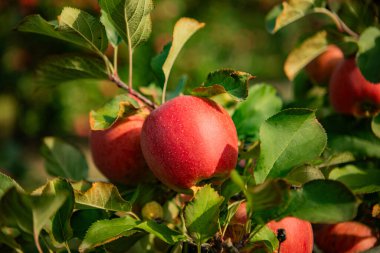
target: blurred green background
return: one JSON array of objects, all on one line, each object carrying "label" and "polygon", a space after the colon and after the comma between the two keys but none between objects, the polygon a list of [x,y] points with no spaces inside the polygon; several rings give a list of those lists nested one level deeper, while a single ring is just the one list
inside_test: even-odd
[{"label": "blurred green background", "polygon": [[[36,73],[38,66],[47,56],[80,51],[81,49],[57,40],[38,35],[17,32],[14,29],[24,16],[37,13],[48,20],[56,19],[64,6],[78,7],[94,15],[99,16],[97,0],[2,0],[0,6],[0,170],[20,181],[28,190],[46,181],[47,176],[44,172],[42,158],[39,151],[42,138],[46,136],[57,136],[79,145],[91,162],[88,150],[88,112],[100,106],[120,91],[110,82],[81,81],[62,84],[43,84],[39,82]],[[296,24],[273,35],[269,34],[265,29],[265,15],[279,0],[156,0],[153,14],[153,30],[150,40],[136,50],[134,60],[134,85],[146,86],[155,80],[150,68],[150,59],[160,51],[165,43],[170,40],[174,24],[180,17],[187,16],[206,23],[206,26],[192,37],[178,57],[169,80],[169,86],[172,90],[182,75],[188,75],[188,83],[195,85],[202,83],[209,72],[222,68],[231,68],[251,73],[257,77],[254,82],[266,82],[277,86],[285,98],[289,98],[289,93],[284,92],[289,86],[282,69],[287,53],[293,48],[303,30],[307,30],[312,19],[308,19],[301,24]],[[120,51],[120,74],[125,81],[127,77],[127,52],[124,46]],[[90,176],[95,179],[102,176],[92,168]]]}]

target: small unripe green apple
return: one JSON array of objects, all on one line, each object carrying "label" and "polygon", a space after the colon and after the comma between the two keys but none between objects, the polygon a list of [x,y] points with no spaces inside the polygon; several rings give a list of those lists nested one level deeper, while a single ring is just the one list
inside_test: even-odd
[{"label": "small unripe green apple", "polygon": [[355,58],[348,58],[341,62],[336,68],[331,77],[329,85],[329,94],[330,102],[335,111],[339,113],[353,115],[358,117],[371,116],[380,111],[380,83],[375,84],[368,81],[364,78],[356,64]]},{"label": "small unripe green apple", "polygon": [[325,253],[356,253],[365,251],[375,246],[377,239],[374,235],[369,227],[359,222],[350,221],[336,224],[329,225],[325,225],[320,229],[316,231],[315,241],[318,247]]},{"label": "small unripe green apple", "polygon": [[343,53],[340,48],[334,45],[329,45],[326,50],[326,51],[321,54],[309,63],[305,68],[305,69],[308,74],[310,78],[318,83],[323,83],[328,82],[335,68],[344,57]]},{"label": "small unripe green apple", "polygon": [[153,177],[146,163],[141,150],[140,141],[140,136],[145,117],[140,115],[133,115],[117,122],[108,129],[102,130],[92,130],[90,134],[90,141],[91,151],[94,162],[97,167],[106,177],[112,181],[129,185],[136,185],[142,182],[151,180]]},{"label": "small unripe green apple", "polygon": [[175,190],[185,192],[198,183],[203,180],[228,177],[230,173],[236,166],[238,154],[238,140],[235,126],[231,118],[223,108],[213,101],[209,99],[192,96],[179,96],[165,103],[151,113],[144,122],[141,135],[141,145],[144,156],[150,168],[154,174],[162,183]]},{"label": "small unripe green apple", "polygon": [[162,219],[164,215],[163,209],[161,205],[157,202],[156,201],[152,201],[145,204],[142,209],[141,212],[142,217],[147,220],[156,219]]},{"label": "small unripe green apple", "polygon": [[286,238],[280,245],[280,253],[312,253],[313,247],[313,233],[311,224],[307,221],[292,217],[286,217],[281,220],[277,222],[276,221],[272,221],[267,224],[270,229],[277,235],[279,229],[284,229]]}]

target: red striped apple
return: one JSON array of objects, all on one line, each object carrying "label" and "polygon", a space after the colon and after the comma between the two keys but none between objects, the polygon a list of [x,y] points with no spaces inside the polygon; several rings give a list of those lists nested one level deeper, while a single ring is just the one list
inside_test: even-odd
[{"label": "red striped apple", "polygon": [[192,96],[179,96],[165,103],[151,113],[144,122],[141,135],[141,147],[145,158],[154,175],[164,184],[173,189],[182,192],[189,192],[191,187],[195,186],[202,180],[226,178],[235,167],[237,162],[238,152],[238,140],[235,126],[230,116],[223,108],[213,101],[209,99]]}]

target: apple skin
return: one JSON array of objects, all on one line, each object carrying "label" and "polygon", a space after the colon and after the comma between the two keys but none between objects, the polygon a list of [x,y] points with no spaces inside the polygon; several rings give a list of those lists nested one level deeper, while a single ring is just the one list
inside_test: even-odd
[{"label": "apple skin", "polygon": [[244,225],[246,224],[248,219],[247,215],[246,202],[241,202],[238,207],[236,212],[230,222],[230,224],[237,224]]},{"label": "apple skin", "polygon": [[368,81],[363,77],[359,69],[356,65],[355,58],[347,58],[339,64],[333,73],[329,85],[329,94],[330,102],[335,111],[339,113],[353,115],[357,117],[371,116],[380,111],[380,83],[375,84]]},{"label": "apple skin", "polygon": [[318,83],[324,83],[328,82],[336,66],[344,59],[344,55],[340,48],[334,45],[329,45],[325,51],[314,59],[304,68],[308,74],[310,78]]},{"label": "apple skin", "polygon": [[91,130],[90,135],[90,143],[91,151],[94,162],[97,167],[106,177],[112,181],[128,185],[136,185],[142,182],[151,181],[153,177],[144,159],[140,144],[140,136],[145,117],[137,114],[117,122],[109,128],[104,130]]},{"label": "apple skin", "polygon": [[355,253],[362,252],[371,248],[375,246],[377,239],[373,234],[369,227],[359,222],[350,221],[331,225],[325,225],[320,229],[316,231],[315,236],[315,240],[318,247],[326,253]]},{"label": "apple skin", "polygon": [[223,108],[213,101],[209,99],[192,96],[179,96],[165,103],[151,113],[146,119],[142,129],[141,138],[141,145],[144,156],[152,172],[159,180],[170,188],[180,192],[191,192],[190,188],[194,186],[201,181],[207,179],[228,177],[230,173],[236,166],[238,154],[238,140],[235,126],[231,118]]},{"label": "apple skin", "polygon": [[278,229],[285,229],[286,235],[286,240],[281,243],[280,250],[281,253],[312,253],[313,249],[313,231],[310,222],[306,221],[293,217],[286,217],[281,220],[277,222],[276,221],[272,221],[267,224],[270,229],[276,234]]}]

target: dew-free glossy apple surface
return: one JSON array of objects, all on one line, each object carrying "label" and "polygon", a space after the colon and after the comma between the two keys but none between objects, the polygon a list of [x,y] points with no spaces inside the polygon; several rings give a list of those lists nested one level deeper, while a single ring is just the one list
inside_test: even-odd
[{"label": "dew-free glossy apple surface", "polygon": [[143,116],[135,115],[116,123],[111,128],[104,130],[91,131],[90,141],[93,160],[98,169],[108,178],[112,181],[133,185],[134,185],[152,178],[151,173],[146,163],[141,150],[140,139],[141,130],[144,120]]},{"label": "dew-free glossy apple surface", "polygon": [[371,248],[376,244],[377,240],[369,227],[361,223],[352,221],[350,222],[346,222],[330,225],[326,225],[322,228],[316,232],[316,238],[315,236],[316,243],[321,250],[326,253],[357,253],[362,252]]},{"label": "dew-free glossy apple surface", "polygon": [[329,87],[329,95],[331,104],[335,110],[340,113],[358,116],[369,116],[376,113],[380,110],[380,84],[375,84],[371,83],[364,78],[357,66],[354,58],[349,58],[341,62],[334,71],[330,80]]},{"label": "dew-free glossy apple surface", "polygon": [[267,224],[270,229],[276,234],[278,229],[285,229],[286,235],[286,240],[281,243],[280,253],[312,253],[313,247],[313,233],[311,224],[308,222],[297,218],[291,217],[287,217],[277,222],[273,220]]},{"label": "dew-free glossy apple surface", "polygon": [[191,96],[180,96],[167,102],[151,113],[147,118],[144,124],[141,135],[141,145],[144,156],[150,168],[157,178],[169,187],[179,191],[188,189],[201,180],[216,177],[226,177],[235,166],[237,162],[238,150],[238,143],[236,129],[232,120],[226,111],[212,100]]}]

